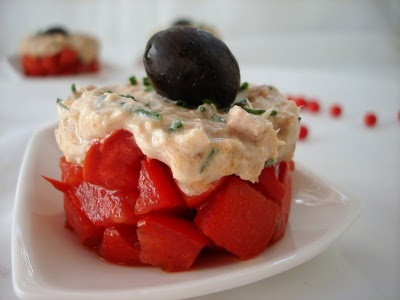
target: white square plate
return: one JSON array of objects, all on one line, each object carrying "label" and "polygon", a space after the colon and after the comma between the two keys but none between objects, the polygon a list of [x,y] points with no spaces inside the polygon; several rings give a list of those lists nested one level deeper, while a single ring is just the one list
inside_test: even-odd
[{"label": "white square plate", "polygon": [[360,207],[360,202],[350,199],[297,164],[293,177],[293,200],[289,224],[284,238],[268,248],[256,258],[246,261],[239,261],[230,256],[221,256],[213,257],[208,261],[202,260],[189,271],[178,273],[166,273],[156,268],[148,267],[127,267],[110,264],[99,259],[96,254],[83,248],[73,234],[64,228],[64,219],[62,195],[43,179],[41,175],[58,178],[59,174],[58,160],[62,154],[57,147],[54,137],[55,126],[51,125],[37,132],[28,146],[22,166],[18,183],[12,233],[12,263],[14,288],[18,296],[24,299],[177,299],[203,295],[236,287],[260,280],[287,270],[307,261],[323,251],[344,232],[358,214]]}]

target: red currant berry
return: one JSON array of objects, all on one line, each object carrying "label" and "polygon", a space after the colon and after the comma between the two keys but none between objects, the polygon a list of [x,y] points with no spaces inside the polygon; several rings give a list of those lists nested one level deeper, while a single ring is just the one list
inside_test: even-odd
[{"label": "red currant berry", "polygon": [[368,113],[364,115],[364,124],[368,127],[372,127],[376,125],[377,119],[376,115],[373,113]]},{"label": "red currant berry", "polygon": [[310,100],[307,104],[307,109],[311,112],[316,113],[320,111],[320,106],[318,102],[319,101],[314,100]]},{"label": "red currant berry", "polygon": [[302,125],[300,127],[299,135],[299,139],[302,140],[306,139],[306,138],[308,135],[308,128],[306,126]]},{"label": "red currant berry", "polygon": [[336,118],[340,117],[342,113],[342,109],[340,105],[336,104],[330,107],[330,115],[335,118]]},{"label": "red currant berry", "polygon": [[300,107],[305,107],[307,104],[306,100],[302,97],[297,97],[293,100],[296,104],[296,106],[302,108]]}]

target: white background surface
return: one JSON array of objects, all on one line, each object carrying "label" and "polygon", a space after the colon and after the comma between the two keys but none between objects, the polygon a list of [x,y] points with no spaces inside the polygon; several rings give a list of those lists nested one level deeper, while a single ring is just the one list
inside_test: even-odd
[{"label": "white background surface", "polygon": [[[204,299],[266,299],[400,299],[400,263],[400,124],[396,117],[400,107],[400,85],[399,0],[319,1],[315,0],[289,1],[135,1],[49,1],[21,1],[1,0],[0,5],[0,89],[2,93],[2,109],[0,113],[0,276],[0,299],[17,299],[11,287],[10,238],[12,214],[17,176],[27,141],[35,130],[55,119],[54,98],[67,95],[71,82],[114,82],[124,79],[134,71],[147,38],[155,29],[163,26],[178,16],[189,15],[200,21],[208,21],[219,29],[242,66],[242,76],[244,80],[275,84],[281,91],[318,97],[324,107],[322,113],[316,116],[304,112],[302,122],[310,127],[310,138],[298,146],[296,158],[351,197],[358,197],[364,205],[360,218],[345,235],[323,254],[296,268],[263,281],[237,289],[199,298]],[[103,58],[113,67],[96,78],[44,80],[27,80],[19,76],[7,63],[8,55],[16,52],[18,41],[27,34],[55,23],[64,23],[72,29],[92,32],[101,39],[103,46]],[[378,126],[372,129],[364,128],[361,116],[368,110],[374,110],[379,117]],[[326,108],[334,102],[340,102],[346,111],[340,120],[330,119]],[[35,95],[27,94],[28,89],[39,90]]]}]

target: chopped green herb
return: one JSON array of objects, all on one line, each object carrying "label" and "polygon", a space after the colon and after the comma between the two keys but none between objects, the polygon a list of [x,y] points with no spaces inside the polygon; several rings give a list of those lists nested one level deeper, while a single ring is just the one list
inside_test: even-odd
[{"label": "chopped green herb", "polygon": [[274,87],[272,86],[268,86],[269,91],[273,91],[274,89]]},{"label": "chopped green herb", "polygon": [[145,90],[146,92],[150,92],[154,91],[154,88],[151,86],[147,86]]},{"label": "chopped green herb", "polygon": [[200,112],[205,112],[207,110],[206,107],[202,106],[199,106],[198,109]]},{"label": "chopped green herb", "polygon": [[244,84],[243,82],[239,89],[239,91],[242,91],[248,88],[249,85],[248,82],[244,82]]},{"label": "chopped green herb", "polygon": [[148,77],[143,77],[143,85],[147,86],[151,86],[151,83]]},{"label": "chopped green herb", "polygon": [[214,104],[214,101],[210,99],[203,99],[203,103],[206,104],[210,104],[208,105]]},{"label": "chopped green herb", "polygon": [[187,105],[188,104],[184,102],[180,100],[179,99],[176,103],[176,105],[181,107],[184,108],[191,108]]},{"label": "chopped green herb", "polygon": [[77,89],[76,91],[76,87],[75,83],[72,83],[71,86],[71,91],[74,93],[76,93]]},{"label": "chopped green herb", "polygon": [[136,99],[131,95],[126,95],[120,94],[119,96],[126,98],[128,98],[132,99],[136,101]]},{"label": "chopped green herb", "polygon": [[212,121],[217,122],[225,123],[225,120],[221,117],[217,115],[213,115],[211,118]]},{"label": "chopped green herb", "polygon": [[243,99],[238,102],[234,104],[237,105],[243,108],[244,107],[248,105],[247,99]]},{"label": "chopped green herb", "polygon": [[300,117],[298,117],[298,121],[300,122],[302,118]]},{"label": "chopped green herb", "polygon": [[218,150],[217,148],[212,148],[210,152],[206,158],[200,169],[200,173],[203,173],[209,165],[211,161],[215,156],[217,154]]},{"label": "chopped green herb", "polygon": [[244,107],[242,108],[249,113],[256,115],[261,115],[266,112],[266,110],[262,110],[252,109]]},{"label": "chopped green herb", "polygon": [[162,115],[160,113],[153,111],[139,108],[134,110],[133,111],[133,112],[156,119],[160,120],[162,119]]},{"label": "chopped green herb", "polygon": [[104,103],[104,101],[107,96],[106,94],[103,94],[99,96],[98,97],[96,100],[95,107],[98,108],[102,108],[102,107]]},{"label": "chopped green herb", "polygon": [[181,120],[176,120],[169,126],[168,130],[169,132],[173,132],[183,127],[183,121]]},{"label": "chopped green herb", "polygon": [[131,76],[129,79],[129,80],[132,86],[133,85],[137,85],[137,80],[136,76]]},{"label": "chopped green herb", "polygon": [[63,100],[59,98],[57,98],[56,103],[62,107],[63,108],[69,110],[69,108],[62,103]]},{"label": "chopped green herb", "polygon": [[270,159],[267,160],[264,165],[265,167],[273,165],[275,162],[275,160],[270,158]]},{"label": "chopped green herb", "polygon": [[272,110],[270,114],[270,116],[274,116],[278,114],[279,113],[275,110]]}]

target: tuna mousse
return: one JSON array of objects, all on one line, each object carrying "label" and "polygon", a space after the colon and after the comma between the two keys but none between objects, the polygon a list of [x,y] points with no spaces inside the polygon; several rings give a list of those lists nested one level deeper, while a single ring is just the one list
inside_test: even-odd
[{"label": "tuna mousse", "polygon": [[61,180],[44,177],[63,193],[67,227],[75,232],[82,244],[93,249],[105,260],[118,264],[135,265],[149,264],[170,272],[188,270],[201,252],[206,254],[216,249],[230,253],[243,260],[257,256],[284,235],[288,221],[291,199],[291,173],[294,169],[293,156],[299,131],[299,108],[272,86],[241,83],[239,66],[234,56],[225,44],[210,33],[186,26],[175,26],[152,35],[146,46],[143,59],[147,77],[140,79],[132,76],[126,84],[98,87],[72,88],[72,94],[66,99],[57,101],[59,125],[55,132],[57,142],[64,155],[60,160]]}]

